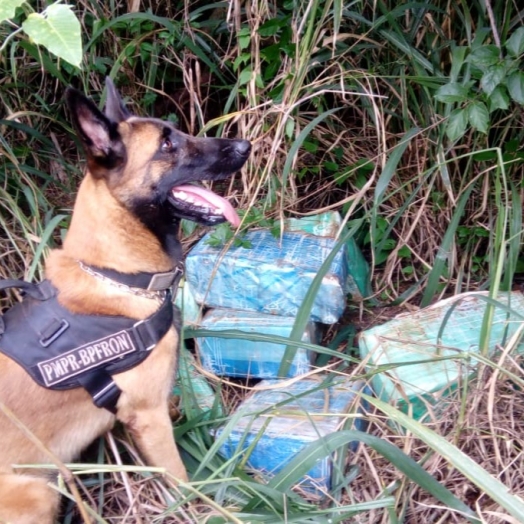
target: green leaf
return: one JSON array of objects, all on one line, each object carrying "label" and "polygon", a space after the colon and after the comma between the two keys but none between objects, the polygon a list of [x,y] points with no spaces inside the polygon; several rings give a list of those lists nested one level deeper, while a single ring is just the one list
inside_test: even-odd
[{"label": "green leaf", "polygon": [[451,141],[459,140],[465,133],[467,125],[468,119],[468,113],[467,109],[457,109],[450,114],[446,130],[446,134]]},{"label": "green leaf", "polygon": [[258,32],[260,36],[264,38],[274,36],[282,27],[286,22],[287,16],[285,19],[277,18],[269,19],[259,27]]},{"label": "green leaf", "polygon": [[0,3],[0,23],[6,20],[13,18],[15,15],[16,9],[22,5],[26,0],[2,0]]},{"label": "green leaf", "polygon": [[82,56],[82,47],[80,25],[70,6],[58,4],[49,5],[42,14],[35,13],[31,13],[21,26],[25,32],[36,44],[44,47],[50,52],[62,59],[75,66],[80,67]]},{"label": "green leaf", "polygon": [[524,72],[518,71],[513,73],[508,77],[507,82],[507,87],[510,95],[512,99],[516,102],[520,104],[524,104]]},{"label": "green leaf", "polygon": [[468,119],[471,126],[475,129],[485,134],[487,134],[489,123],[489,113],[487,108],[484,103],[479,101],[475,101],[468,106]]},{"label": "green leaf", "polygon": [[244,53],[240,55],[234,60],[233,67],[233,71],[238,71],[239,67],[244,64],[248,63],[251,57],[251,53]]},{"label": "green leaf", "polygon": [[251,37],[250,30],[250,29],[245,27],[245,28],[240,29],[239,33],[238,34],[238,42],[240,50],[244,50],[245,49],[249,46]]},{"label": "green leaf", "polygon": [[511,36],[506,42],[505,46],[509,54],[515,58],[519,57],[520,55],[524,53],[524,27],[519,27]]},{"label": "green leaf", "polygon": [[411,249],[407,246],[402,246],[398,251],[397,253],[400,258],[406,258],[410,256],[411,256]]},{"label": "green leaf", "polygon": [[244,85],[248,83],[251,79],[252,75],[252,71],[250,67],[249,67],[241,71],[239,78],[239,85]]},{"label": "green leaf", "polygon": [[505,86],[498,86],[491,94],[488,99],[489,107],[490,112],[497,110],[497,109],[506,110],[508,109],[510,101]]},{"label": "green leaf", "polygon": [[464,63],[465,57],[468,47],[464,46],[457,46],[452,49],[451,67],[450,74],[450,80],[452,83],[458,81],[460,71]]},{"label": "green leaf", "polygon": [[498,85],[502,83],[506,73],[506,70],[504,66],[499,64],[488,67],[484,73],[481,79],[480,84],[483,91],[488,95],[490,95]]},{"label": "green leaf", "polygon": [[42,257],[45,249],[49,247],[51,237],[56,227],[63,223],[69,216],[61,214],[52,218],[46,226],[40,237],[40,243],[39,243],[29,270],[26,276],[27,280],[31,281],[35,276],[38,267],[38,263],[42,261]]},{"label": "green leaf", "polygon": [[255,83],[256,87],[262,90],[263,88],[264,90],[265,85],[261,75],[260,74],[256,74],[255,77]]},{"label": "green leaf", "polygon": [[434,96],[438,101],[445,103],[451,103],[462,102],[468,98],[469,91],[466,87],[461,84],[455,82],[451,82],[440,87],[436,92]]},{"label": "green leaf", "polygon": [[285,126],[285,133],[288,138],[292,138],[293,136],[294,131],[295,127],[295,120],[290,115],[287,120]]},{"label": "green leaf", "polygon": [[497,46],[493,45],[484,45],[475,50],[467,57],[466,61],[470,63],[483,71],[488,67],[497,63],[500,59],[500,50]]},{"label": "green leaf", "polygon": [[414,137],[420,132],[419,128],[410,128],[402,137],[398,144],[393,149],[378,180],[375,188],[374,203],[377,208],[382,202],[386,191],[390,184],[392,178],[395,173],[402,156]]},{"label": "green leaf", "polygon": [[425,307],[429,305],[438,291],[442,278],[445,277],[448,258],[453,251],[455,235],[470,195],[475,185],[473,183],[462,192],[443,238],[436,254],[433,266],[428,275],[426,287],[422,299],[420,303],[420,307]]}]

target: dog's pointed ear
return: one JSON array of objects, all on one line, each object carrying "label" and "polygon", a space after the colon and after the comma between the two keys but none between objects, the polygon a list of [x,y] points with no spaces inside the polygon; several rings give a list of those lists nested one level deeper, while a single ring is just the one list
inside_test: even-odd
[{"label": "dog's pointed ear", "polygon": [[90,171],[97,176],[99,169],[107,170],[115,168],[125,160],[125,148],[117,128],[118,124],[105,116],[89,98],[82,93],[72,88],[67,88],[66,97],[74,126],[85,150]]},{"label": "dog's pointed ear", "polygon": [[119,93],[110,77],[106,77],[106,102],[104,110],[105,115],[111,120],[118,123],[127,119],[132,115],[125,106]]}]

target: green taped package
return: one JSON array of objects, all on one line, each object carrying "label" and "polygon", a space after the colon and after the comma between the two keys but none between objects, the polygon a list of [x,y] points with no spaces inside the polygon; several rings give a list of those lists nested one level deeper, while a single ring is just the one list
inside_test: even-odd
[{"label": "green taped package", "polygon": [[[431,409],[438,412],[445,407],[445,398],[459,385],[461,380],[476,370],[479,361],[474,356],[479,353],[482,325],[487,306],[495,303],[487,299],[487,293],[465,293],[439,302],[429,307],[413,313],[402,315],[386,323],[362,332],[359,339],[360,354],[367,366],[368,371],[376,370],[378,366],[385,366],[383,370],[373,375],[371,382],[373,390],[378,397],[397,406],[405,412],[411,412],[415,418],[420,419]],[[508,343],[522,331],[524,314],[524,297],[521,292],[499,293],[494,307],[488,344],[488,354]]]}]

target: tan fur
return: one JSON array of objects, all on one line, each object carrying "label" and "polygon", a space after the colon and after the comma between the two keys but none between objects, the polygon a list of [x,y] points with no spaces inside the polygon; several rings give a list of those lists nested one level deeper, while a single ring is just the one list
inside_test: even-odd
[{"label": "tan fur", "polygon": [[[142,272],[157,273],[169,271],[179,264],[182,250],[177,238],[176,226],[182,217],[209,225],[223,221],[234,213],[211,209],[205,198],[199,209],[182,201],[171,191],[174,187],[204,180],[220,180],[228,178],[244,164],[252,147],[247,140],[198,138],[187,136],[162,120],[134,117],[126,109],[112,82],[106,79],[107,99],[104,114],[80,92],[69,89],[66,94],[74,126],[85,150],[88,168],[78,192],[70,228],[62,249],[54,250],[46,260],[46,277],[58,288],[58,301],[74,313],[126,316],[138,320],[146,319],[160,307],[156,298],[144,298],[92,276],[81,269],[79,262],[130,274]],[[178,335],[174,325],[141,363],[128,371],[112,376],[122,392],[118,400],[116,416],[107,410],[97,408],[88,393],[82,388],[60,391],[42,388],[15,362],[0,352],[0,401],[62,462],[71,462],[93,440],[108,431],[118,419],[127,426],[148,465],[165,468],[174,482],[187,480],[187,474],[175,444],[168,406],[177,361]],[[45,469],[15,468],[16,464],[46,464],[52,459],[0,410],[0,523],[21,524],[53,524],[60,498],[47,483],[51,476]]]},{"label": "tan fur", "polygon": [[[157,272],[169,270],[174,264],[163,251],[157,239],[117,201],[104,179],[96,179],[88,173],[80,186],[70,229],[62,249],[53,251],[47,259],[46,275],[59,290],[60,303],[76,312],[124,315],[138,319],[145,318],[158,308],[157,301],[138,297],[98,281],[80,269],[77,260],[126,272]],[[94,406],[90,397],[83,389],[52,391],[38,386],[16,363],[0,353],[0,398],[36,435],[44,444],[64,461],[71,461],[92,441],[112,427],[116,418],[109,412]],[[148,464],[165,468],[176,479],[187,480],[187,475],[174,442],[172,426],[168,414],[168,402],[177,358],[178,336],[173,327],[147,358],[139,366],[113,377],[123,392],[118,403],[117,418],[127,425]],[[28,469],[24,475],[15,475],[11,464],[50,462],[50,458],[34,446],[15,425],[0,411],[0,520],[14,524],[52,524],[57,504],[57,495],[46,483],[45,477],[36,476]],[[147,126],[139,126],[145,133],[131,133],[137,152],[131,160],[117,190],[122,194],[133,191],[133,185],[140,190],[141,179],[154,148],[147,149],[153,131]]]}]

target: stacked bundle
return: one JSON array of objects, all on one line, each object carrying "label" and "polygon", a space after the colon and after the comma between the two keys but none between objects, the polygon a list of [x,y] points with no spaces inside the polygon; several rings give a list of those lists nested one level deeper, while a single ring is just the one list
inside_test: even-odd
[{"label": "stacked bundle", "polygon": [[[213,309],[206,314],[201,323],[202,328],[215,331],[236,329],[248,333],[289,337],[299,310],[313,281],[336,244],[335,237],[325,235],[336,234],[341,217],[336,213],[327,213],[285,223],[286,231],[277,239],[267,230],[255,230],[247,233],[243,239],[252,247],[230,247],[226,250],[208,245],[209,236],[205,236],[189,253],[186,260],[187,279],[198,303]],[[278,344],[260,337],[247,336],[243,340],[209,336],[196,341],[205,369],[218,375],[275,378],[285,350],[285,344]],[[311,310],[310,321],[302,337],[303,342],[318,343],[320,330],[313,323],[332,324],[338,321],[345,308],[345,299],[348,292],[357,298],[366,293],[367,265],[353,242],[338,251],[323,278]],[[298,349],[290,366],[288,376],[297,376],[309,370],[314,354],[306,349]]]},{"label": "stacked bundle", "polygon": [[[230,247],[226,250],[210,246],[206,235],[186,257],[186,275],[196,301],[209,309],[199,325],[209,332],[196,340],[201,363],[207,371],[223,376],[266,379],[259,384],[256,391],[231,415],[230,422],[217,431],[222,453],[227,457],[237,456],[263,474],[274,476],[299,453],[318,439],[348,425],[363,428],[359,400],[364,383],[345,380],[330,381],[326,375],[316,374],[314,378],[303,378],[292,381],[277,378],[286,348],[286,339],[291,334],[296,317],[312,283],[319,272],[325,272],[311,309],[310,318],[302,337],[303,343],[318,344],[320,337],[319,324],[332,324],[338,321],[346,306],[347,293],[360,300],[367,292],[367,265],[352,239],[336,253],[328,269],[325,262],[337,243],[335,237],[342,223],[338,213],[326,213],[319,216],[287,221],[282,236],[276,239],[268,230],[249,231],[242,240],[252,247]],[[328,489],[333,468],[333,457],[328,453],[303,479],[304,488],[313,491]],[[298,347],[289,366],[288,377],[297,377],[311,371],[315,354],[310,347]]]}]

